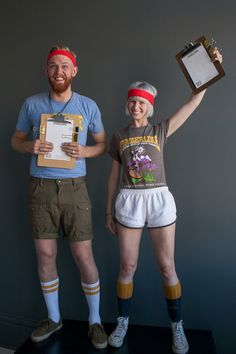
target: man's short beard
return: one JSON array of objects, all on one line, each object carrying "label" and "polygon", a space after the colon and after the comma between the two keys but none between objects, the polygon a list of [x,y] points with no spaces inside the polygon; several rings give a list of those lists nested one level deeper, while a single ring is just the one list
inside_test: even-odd
[{"label": "man's short beard", "polygon": [[58,94],[60,94],[66,91],[71,84],[73,79],[72,77],[70,78],[65,78],[65,80],[64,84],[58,84],[58,85],[51,81],[49,77],[48,79],[53,91]]}]

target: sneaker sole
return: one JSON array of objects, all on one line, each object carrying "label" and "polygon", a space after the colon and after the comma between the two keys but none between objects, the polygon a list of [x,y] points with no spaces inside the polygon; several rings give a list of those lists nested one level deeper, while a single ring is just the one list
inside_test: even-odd
[{"label": "sneaker sole", "polygon": [[172,351],[177,354],[186,354],[189,350],[189,346],[187,346],[187,347],[182,349],[178,349],[173,346],[172,347]]},{"label": "sneaker sole", "polygon": [[117,343],[118,342],[115,343],[111,340],[113,339],[108,338],[108,341],[109,345],[113,347],[118,348],[122,346],[124,341]]},{"label": "sneaker sole", "polygon": [[44,335],[39,337],[35,337],[31,335],[31,340],[34,342],[38,343],[43,341],[50,337],[52,334],[58,331],[62,328],[63,324],[62,324],[59,326],[54,330]]},{"label": "sneaker sole", "polygon": [[107,347],[108,342],[107,341],[103,343],[97,343],[92,340],[91,341],[93,346],[97,349],[103,349]]}]

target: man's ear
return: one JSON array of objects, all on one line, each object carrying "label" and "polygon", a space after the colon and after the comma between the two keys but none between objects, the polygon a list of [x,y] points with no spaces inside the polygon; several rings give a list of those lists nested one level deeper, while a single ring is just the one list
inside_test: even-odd
[{"label": "man's ear", "polygon": [[77,75],[78,71],[78,67],[76,66],[74,66],[73,69],[72,73],[72,77],[75,77]]}]

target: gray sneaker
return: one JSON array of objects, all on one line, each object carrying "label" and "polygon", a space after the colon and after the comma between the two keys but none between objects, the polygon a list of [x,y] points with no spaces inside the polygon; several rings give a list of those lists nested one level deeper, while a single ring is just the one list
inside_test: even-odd
[{"label": "gray sneaker", "polygon": [[95,323],[89,326],[89,331],[88,335],[90,339],[91,337],[91,341],[93,345],[96,349],[103,349],[107,347],[107,336],[104,329],[102,324],[98,323]]},{"label": "gray sneaker", "polygon": [[172,333],[172,341],[173,341],[172,345],[172,349],[174,353],[179,354],[184,354],[188,352],[189,348],[189,346],[184,332],[182,320],[179,320],[181,321],[171,323]]},{"label": "gray sneaker", "polygon": [[129,320],[128,318],[120,317],[117,320],[117,325],[115,329],[111,334],[108,339],[108,343],[112,346],[117,348],[122,346],[124,339],[128,329],[128,324]]},{"label": "gray sneaker", "polygon": [[36,329],[32,332],[31,336],[31,340],[34,342],[40,342],[45,340],[55,332],[61,329],[63,325],[61,320],[57,323],[51,320],[51,319],[47,319],[43,321],[42,321]]}]

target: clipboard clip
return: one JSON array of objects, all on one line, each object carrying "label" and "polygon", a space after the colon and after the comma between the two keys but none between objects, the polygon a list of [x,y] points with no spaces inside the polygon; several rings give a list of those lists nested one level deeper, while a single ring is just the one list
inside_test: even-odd
[{"label": "clipboard clip", "polygon": [[187,54],[188,53],[194,49],[199,46],[199,43],[193,42],[186,42],[184,46],[183,53],[183,54]]},{"label": "clipboard clip", "polygon": [[50,121],[61,124],[71,124],[71,122],[67,120],[65,120],[65,116],[62,114],[56,114],[54,115],[53,115],[51,119],[48,119],[48,121]]}]

